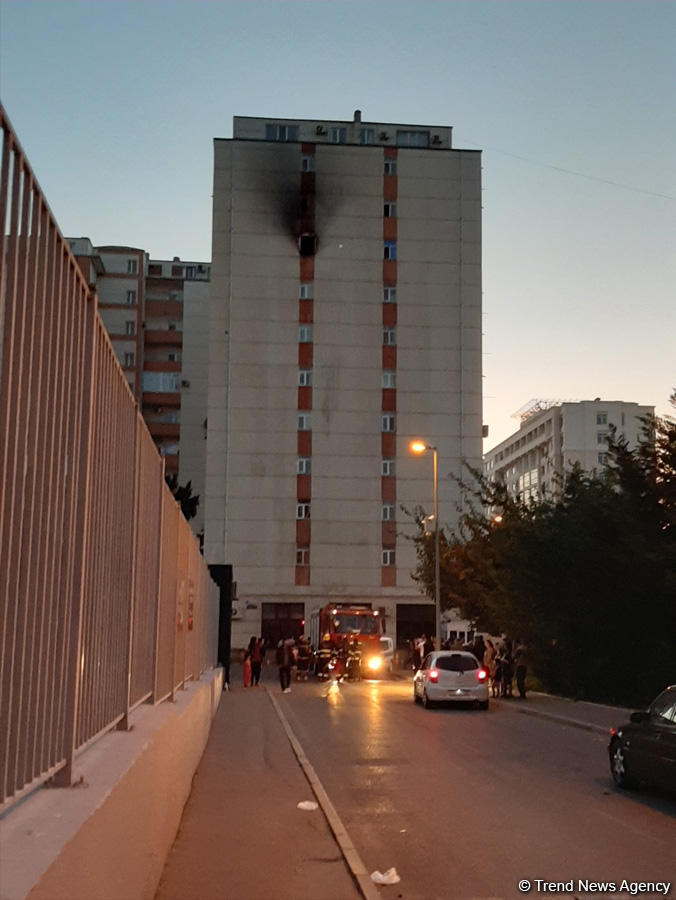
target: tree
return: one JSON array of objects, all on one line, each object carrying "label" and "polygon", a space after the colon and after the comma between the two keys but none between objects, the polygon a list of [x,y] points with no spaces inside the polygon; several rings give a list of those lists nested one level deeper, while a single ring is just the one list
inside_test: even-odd
[{"label": "tree", "polygon": [[[673,661],[676,657],[676,533],[675,525],[676,423],[671,417],[645,419],[638,445],[630,450],[626,441],[612,432],[609,441],[609,464],[605,471],[588,473],[576,466],[566,473],[557,496],[528,502],[510,497],[503,485],[489,483],[479,471],[467,468],[468,478],[460,483],[465,505],[456,532],[439,535],[442,607],[454,606],[479,629],[526,640],[535,670],[548,688],[571,696],[642,704],[673,679]],[[418,564],[412,576],[431,597],[433,588],[433,545],[420,528],[415,538]],[[424,510],[415,510],[416,521],[421,526]]]},{"label": "tree", "polygon": [[176,474],[165,475],[165,480],[175,500],[180,505],[181,511],[187,521],[195,517],[198,509],[200,499],[199,495],[192,496],[192,490],[191,481],[188,481],[185,486],[180,486]]}]

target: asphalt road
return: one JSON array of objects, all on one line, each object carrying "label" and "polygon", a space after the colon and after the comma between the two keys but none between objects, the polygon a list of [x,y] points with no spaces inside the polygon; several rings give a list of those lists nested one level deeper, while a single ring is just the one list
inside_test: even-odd
[{"label": "asphalt road", "polygon": [[[330,696],[321,682],[293,683],[291,693],[277,698],[292,728],[320,778],[368,870],[396,868],[402,882],[381,889],[383,896],[406,900],[524,897],[518,883],[526,878],[532,883],[531,898],[546,893],[580,897],[596,895],[578,884],[578,879],[615,883],[617,896],[632,896],[620,890],[623,882],[672,882],[671,897],[676,896],[676,798],[651,791],[624,793],[614,788],[608,770],[605,736],[517,713],[518,700],[492,703],[488,712],[458,708],[427,710],[412,702],[412,689],[408,681],[347,683]],[[537,881],[573,883],[573,891],[538,888]],[[645,891],[634,896],[659,896]]]}]

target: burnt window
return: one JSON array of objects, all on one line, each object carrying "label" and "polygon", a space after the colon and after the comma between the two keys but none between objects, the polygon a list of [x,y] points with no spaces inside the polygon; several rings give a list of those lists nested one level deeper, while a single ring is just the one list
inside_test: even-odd
[{"label": "burnt window", "polygon": [[315,234],[309,233],[302,233],[298,240],[299,251],[301,256],[314,256],[316,252],[317,240]]}]

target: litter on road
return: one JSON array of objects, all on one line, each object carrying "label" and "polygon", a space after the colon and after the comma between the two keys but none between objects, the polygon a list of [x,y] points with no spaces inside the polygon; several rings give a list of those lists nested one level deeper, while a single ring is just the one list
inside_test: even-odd
[{"label": "litter on road", "polygon": [[313,801],[302,801],[297,804],[297,808],[307,811],[312,811],[318,809],[318,804]]},{"label": "litter on road", "polygon": [[383,873],[377,870],[371,873],[371,878],[373,882],[377,884],[388,885],[395,884],[400,882],[400,878],[394,866]]}]

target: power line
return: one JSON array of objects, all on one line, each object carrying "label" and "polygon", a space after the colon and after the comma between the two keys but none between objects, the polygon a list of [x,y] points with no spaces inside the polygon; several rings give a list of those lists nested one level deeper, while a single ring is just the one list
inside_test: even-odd
[{"label": "power line", "polygon": [[646,190],[638,187],[613,180],[603,178],[563,167],[521,156],[521,155],[491,147],[485,146],[474,141],[467,142],[474,145],[479,148],[507,156],[538,166],[585,179],[621,188],[626,190],[660,198],[675,201],[676,197],[658,192]]}]

